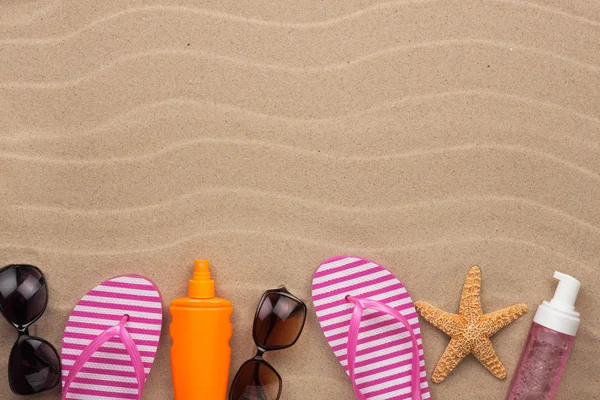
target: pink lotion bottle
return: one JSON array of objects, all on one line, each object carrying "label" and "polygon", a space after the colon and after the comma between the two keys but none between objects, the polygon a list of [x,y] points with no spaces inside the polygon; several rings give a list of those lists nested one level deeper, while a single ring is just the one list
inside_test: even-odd
[{"label": "pink lotion bottle", "polygon": [[574,306],[581,285],[578,280],[570,276],[556,271],[553,276],[560,281],[551,302],[544,301],[538,308],[517,369],[512,382],[506,400],[549,400],[553,399],[573,343],[580,322],[579,313],[575,311]]}]

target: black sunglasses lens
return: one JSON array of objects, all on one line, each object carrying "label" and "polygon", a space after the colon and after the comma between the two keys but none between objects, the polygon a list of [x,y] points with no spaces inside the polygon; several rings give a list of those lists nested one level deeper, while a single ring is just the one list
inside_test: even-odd
[{"label": "black sunglasses lens", "polygon": [[300,335],[306,316],[306,307],[300,302],[289,297],[273,292],[266,295],[258,310],[256,319],[254,323],[254,337],[258,345],[268,349],[274,349],[287,347],[294,343]]},{"label": "black sunglasses lens", "polygon": [[229,398],[231,400],[274,400],[278,399],[281,389],[281,382],[279,377],[272,367],[262,362],[253,360],[246,363],[241,367],[234,379]]},{"label": "black sunglasses lens", "polygon": [[20,328],[25,327],[35,320],[44,312],[47,301],[47,287],[45,279],[40,270],[33,266],[27,265],[11,265],[0,270],[0,307],[5,317],[16,326]]},{"label": "black sunglasses lens", "polygon": [[37,393],[51,389],[57,385],[60,379],[60,361],[57,352],[52,345],[42,339],[33,337],[21,336],[14,346],[11,352],[9,362],[9,381],[11,389],[14,393],[21,395],[28,395]]}]

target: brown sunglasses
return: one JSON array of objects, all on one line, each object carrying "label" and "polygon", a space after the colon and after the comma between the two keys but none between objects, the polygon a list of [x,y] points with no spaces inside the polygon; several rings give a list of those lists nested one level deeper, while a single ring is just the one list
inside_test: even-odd
[{"label": "brown sunglasses", "polygon": [[299,299],[290,293],[285,287],[267,291],[263,294],[256,311],[253,327],[253,338],[258,350],[256,356],[242,364],[235,376],[229,394],[228,400],[280,400],[282,389],[282,379],[275,369],[263,358],[264,352],[285,349],[295,344],[301,333],[305,323],[307,311],[306,305]]}]

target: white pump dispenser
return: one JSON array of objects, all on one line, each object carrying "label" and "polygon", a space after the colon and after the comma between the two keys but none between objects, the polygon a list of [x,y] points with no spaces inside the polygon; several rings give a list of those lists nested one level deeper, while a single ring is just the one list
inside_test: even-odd
[{"label": "white pump dispenser", "polygon": [[580,314],[576,312],[574,307],[577,296],[581,286],[580,282],[576,279],[569,275],[555,271],[554,278],[559,280],[553,299],[549,302],[545,300],[538,308],[534,318],[534,322],[550,329],[572,336],[576,335],[580,322]]}]

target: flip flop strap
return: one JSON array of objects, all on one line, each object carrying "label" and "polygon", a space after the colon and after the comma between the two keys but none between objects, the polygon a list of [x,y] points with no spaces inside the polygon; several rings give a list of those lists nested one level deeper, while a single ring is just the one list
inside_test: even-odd
[{"label": "flip flop strap", "polygon": [[67,377],[63,388],[62,399],[65,400],[69,389],[76,376],[99,348],[110,339],[114,337],[119,337],[124,345],[126,350],[131,358],[138,385],[138,399],[141,399],[145,380],[145,372],[143,362],[140,354],[130,334],[123,324],[128,321],[128,316],[124,316],[118,325],[110,327],[94,339],[90,343],[81,353],[72,367]]},{"label": "flip flop strap", "polygon": [[347,301],[354,303],[354,307],[350,323],[348,338],[347,359],[349,375],[352,382],[355,394],[358,400],[366,400],[366,398],[360,391],[355,379],[355,365],[358,337],[363,311],[367,309],[373,309],[380,311],[393,317],[405,326],[409,333],[412,341],[411,391],[413,400],[421,400],[421,383],[419,355],[419,349],[417,340],[412,328],[405,316],[404,316],[396,310],[378,301],[348,296]]}]

